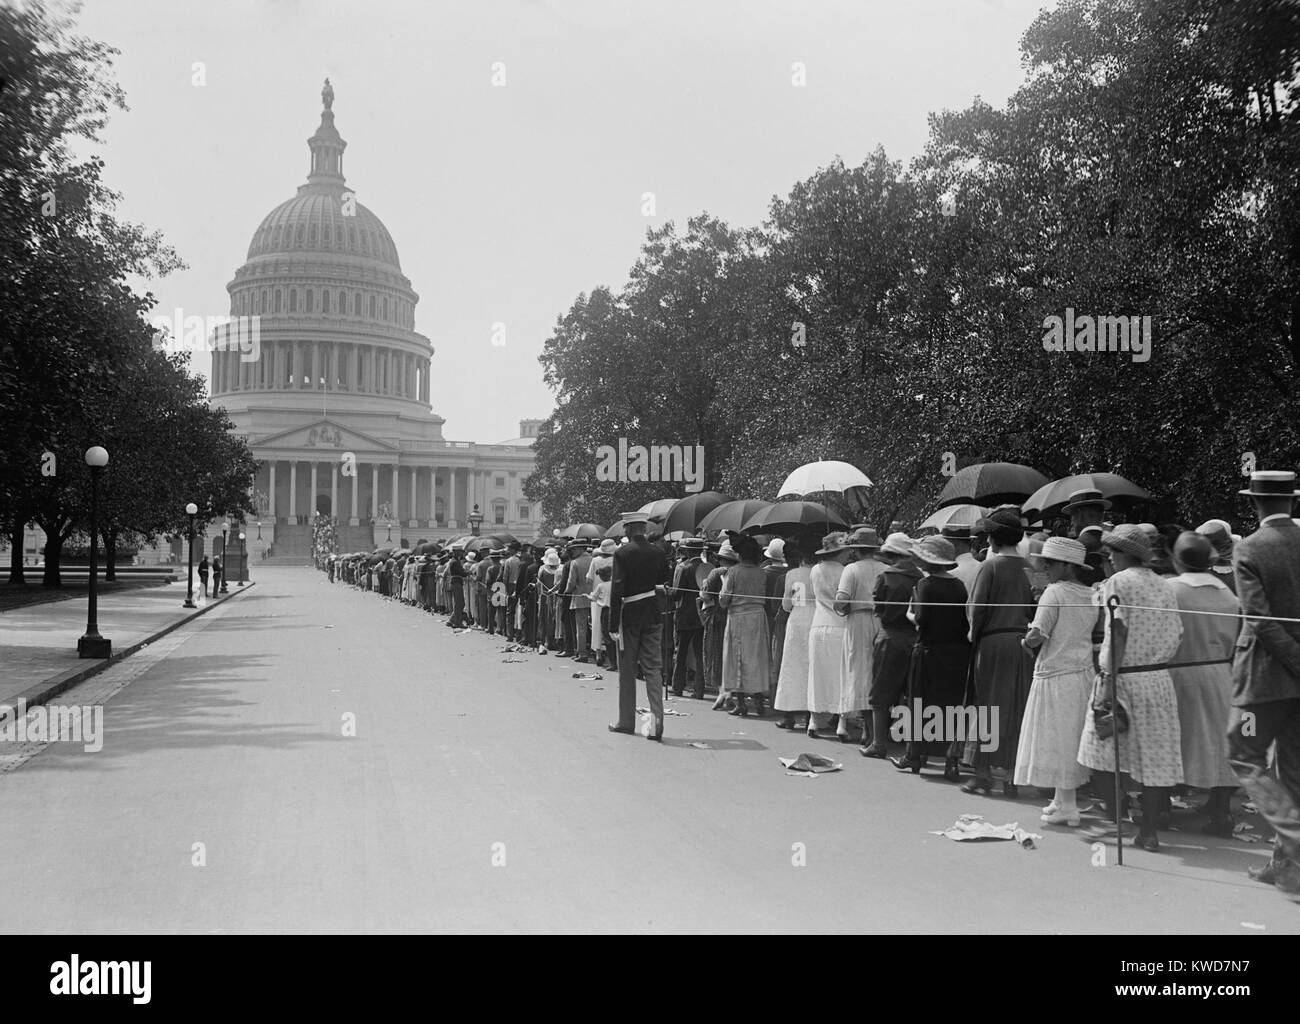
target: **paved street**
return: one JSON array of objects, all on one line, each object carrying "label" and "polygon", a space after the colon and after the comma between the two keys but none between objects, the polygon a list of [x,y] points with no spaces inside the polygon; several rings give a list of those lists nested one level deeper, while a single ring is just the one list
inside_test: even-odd
[{"label": "paved street", "polygon": [[[74,743],[19,750],[0,743],[0,860],[9,875],[0,918],[3,932],[548,931],[721,931],[1182,932],[1238,934],[1300,932],[1300,908],[1242,873],[1267,857],[1267,846],[1163,832],[1161,854],[1127,850],[1124,869],[1091,867],[1094,832],[1039,827],[1039,800],[969,797],[935,777],[906,776],[837,744],[784,734],[767,720],[730,718],[695,700],[674,700],[663,746],[605,732],[616,704],[616,681],[576,682],[571,660],[499,653],[503,642],[474,633],[455,636],[433,617],[327,581],[308,569],[263,569],[254,588],[68,692],[66,703],[106,702],[104,749],[90,754]],[[966,811],[1022,824],[1044,836],[1033,851],[1008,842],[956,843],[932,834]],[[845,771],[812,779],[786,776],[776,758],[807,749],[843,758]],[[806,867],[791,864],[796,842],[806,847]],[[348,714],[355,715],[356,736],[342,735]],[[206,866],[192,864],[200,842]]]}]

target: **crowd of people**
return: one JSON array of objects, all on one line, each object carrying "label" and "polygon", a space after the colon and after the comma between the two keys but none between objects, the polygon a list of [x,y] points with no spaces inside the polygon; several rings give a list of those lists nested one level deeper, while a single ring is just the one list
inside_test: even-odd
[{"label": "crowd of people", "polygon": [[[1033,531],[1016,506],[995,508],[974,524],[911,536],[895,523],[883,538],[868,525],[761,541],[742,533],[651,542],[642,516],[627,513],[627,540],[578,538],[554,545],[507,543],[477,552],[331,556],[322,564],[331,578],[443,616],[450,628],[483,630],[533,652],[620,670],[620,717],[610,731],[633,732],[636,680],[643,679],[650,698],[650,739],[662,737],[664,686],[736,716],[777,714],[775,726],[819,739],[860,744],[860,753],[914,774],[935,768],[969,794],[1018,796],[1029,787],[1049,798],[1040,815],[1044,825],[1076,827],[1082,819],[1081,791],[1090,791],[1108,815],[1137,821],[1136,843],[1151,852],[1193,791],[1203,793],[1197,828],[1216,837],[1235,833],[1233,798],[1242,787],[1277,834],[1272,861],[1251,875],[1293,894],[1300,890],[1300,530],[1292,517],[1296,474],[1259,471],[1243,493],[1253,501],[1261,527],[1244,540],[1218,518],[1194,527],[1106,521],[1112,504],[1097,491],[1076,491],[1049,529]],[[1122,796],[1114,800],[1117,733]]]}]

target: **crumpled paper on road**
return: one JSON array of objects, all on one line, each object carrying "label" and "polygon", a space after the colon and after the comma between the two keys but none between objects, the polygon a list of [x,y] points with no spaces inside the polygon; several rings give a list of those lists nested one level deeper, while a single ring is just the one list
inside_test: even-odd
[{"label": "crumpled paper on road", "polygon": [[[690,717],[689,713],[681,712],[666,706],[663,713],[665,717],[669,716]],[[637,713],[646,715],[650,714],[649,708],[643,707],[636,707]]]},{"label": "crumpled paper on road", "polygon": [[1024,848],[1034,849],[1034,841],[1042,838],[1041,835],[1030,833],[1018,827],[1018,823],[994,825],[984,820],[980,815],[964,814],[948,829],[929,833],[946,837],[955,841],[976,840],[1014,840]]},{"label": "crumpled paper on road", "polygon": [[588,681],[601,680],[605,677],[598,673],[595,674],[573,673],[571,678],[575,679]]},{"label": "crumpled paper on road", "polygon": [[819,774],[838,771],[842,770],[843,765],[818,754],[802,753],[795,758],[778,758],[786,769],[786,774],[794,776],[813,777]]}]

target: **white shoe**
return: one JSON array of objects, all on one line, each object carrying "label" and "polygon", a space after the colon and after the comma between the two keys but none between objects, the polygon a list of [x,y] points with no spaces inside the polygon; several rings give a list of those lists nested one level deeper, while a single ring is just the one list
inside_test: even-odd
[{"label": "white shoe", "polygon": [[1064,824],[1070,827],[1078,827],[1081,822],[1079,811],[1076,808],[1069,812],[1065,812],[1058,810],[1049,814],[1043,814],[1040,819],[1045,824],[1057,825]]},{"label": "white shoe", "polygon": [[1054,814],[1060,810],[1059,803],[1054,799],[1042,809],[1042,814],[1045,816]]}]

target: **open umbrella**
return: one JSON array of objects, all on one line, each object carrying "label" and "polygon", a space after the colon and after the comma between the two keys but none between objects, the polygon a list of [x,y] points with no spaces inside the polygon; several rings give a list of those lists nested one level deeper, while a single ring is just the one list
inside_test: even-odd
[{"label": "open umbrella", "polygon": [[500,548],[504,546],[491,536],[482,536],[474,538],[466,545],[465,550],[478,552],[480,556],[489,551]]},{"label": "open umbrella", "polygon": [[785,536],[798,533],[818,532],[825,533],[837,529],[843,530],[849,527],[838,514],[815,502],[797,501],[783,501],[771,505],[753,514],[743,525],[742,532],[752,534],[767,533]]},{"label": "open umbrella", "polygon": [[666,533],[697,530],[702,519],[716,508],[734,499],[730,496],[718,491],[705,491],[690,495],[676,502],[662,524]]},{"label": "open umbrella", "polygon": [[843,493],[858,487],[871,487],[872,483],[865,473],[848,463],[833,460],[809,463],[799,467],[788,476],[778,491],[778,497],[793,495],[801,496],[818,493]]},{"label": "open umbrella", "polygon": [[973,504],[952,504],[941,508],[927,518],[920,524],[919,529],[925,529],[929,528],[939,530],[948,525],[974,526],[979,519],[988,514],[989,510],[984,507]]},{"label": "open umbrella", "polygon": [[1069,495],[1075,491],[1085,489],[1099,490],[1105,499],[1152,500],[1149,493],[1121,476],[1113,473],[1103,472],[1073,475],[1047,484],[1032,494],[1022,505],[1022,514],[1032,519],[1031,513],[1045,514],[1057,510],[1068,501]]},{"label": "open umbrella", "polygon": [[587,539],[600,540],[604,535],[605,529],[593,523],[582,523],[580,524],[571,524],[560,531],[560,537],[569,540],[580,538]]},{"label": "open umbrella", "polygon": [[698,528],[702,531],[719,531],[728,530],[740,532],[747,521],[755,514],[770,506],[771,502],[759,500],[734,500],[718,506],[701,520]]},{"label": "open umbrella", "polygon": [[938,507],[961,504],[968,504],[990,507],[1005,503],[1019,503],[1050,482],[1046,476],[1030,466],[1004,462],[971,464],[958,471],[945,485],[936,503]]},{"label": "open umbrella", "polygon": [[[604,531],[603,537],[617,540],[625,537],[625,524],[621,518]],[[657,523],[653,521],[647,524],[646,534],[647,538],[655,538],[663,534],[662,527]]]},{"label": "open umbrella", "polygon": [[648,514],[651,520],[662,523],[680,499],[672,498],[665,498],[650,502],[644,505],[636,511]]},{"label": "open umbrella", "polygon": [[517,539],[514,535],[503,531],[494,533],[487,535],[499,542],[498,546],[505,547],[512,543],[518,543]]},{"label": "open umbrella", "polygon": [[474,535],[462,535],[453,539],[446,544],[446,548],[450,550],[465,550],[467,544],[475,539]]}]

